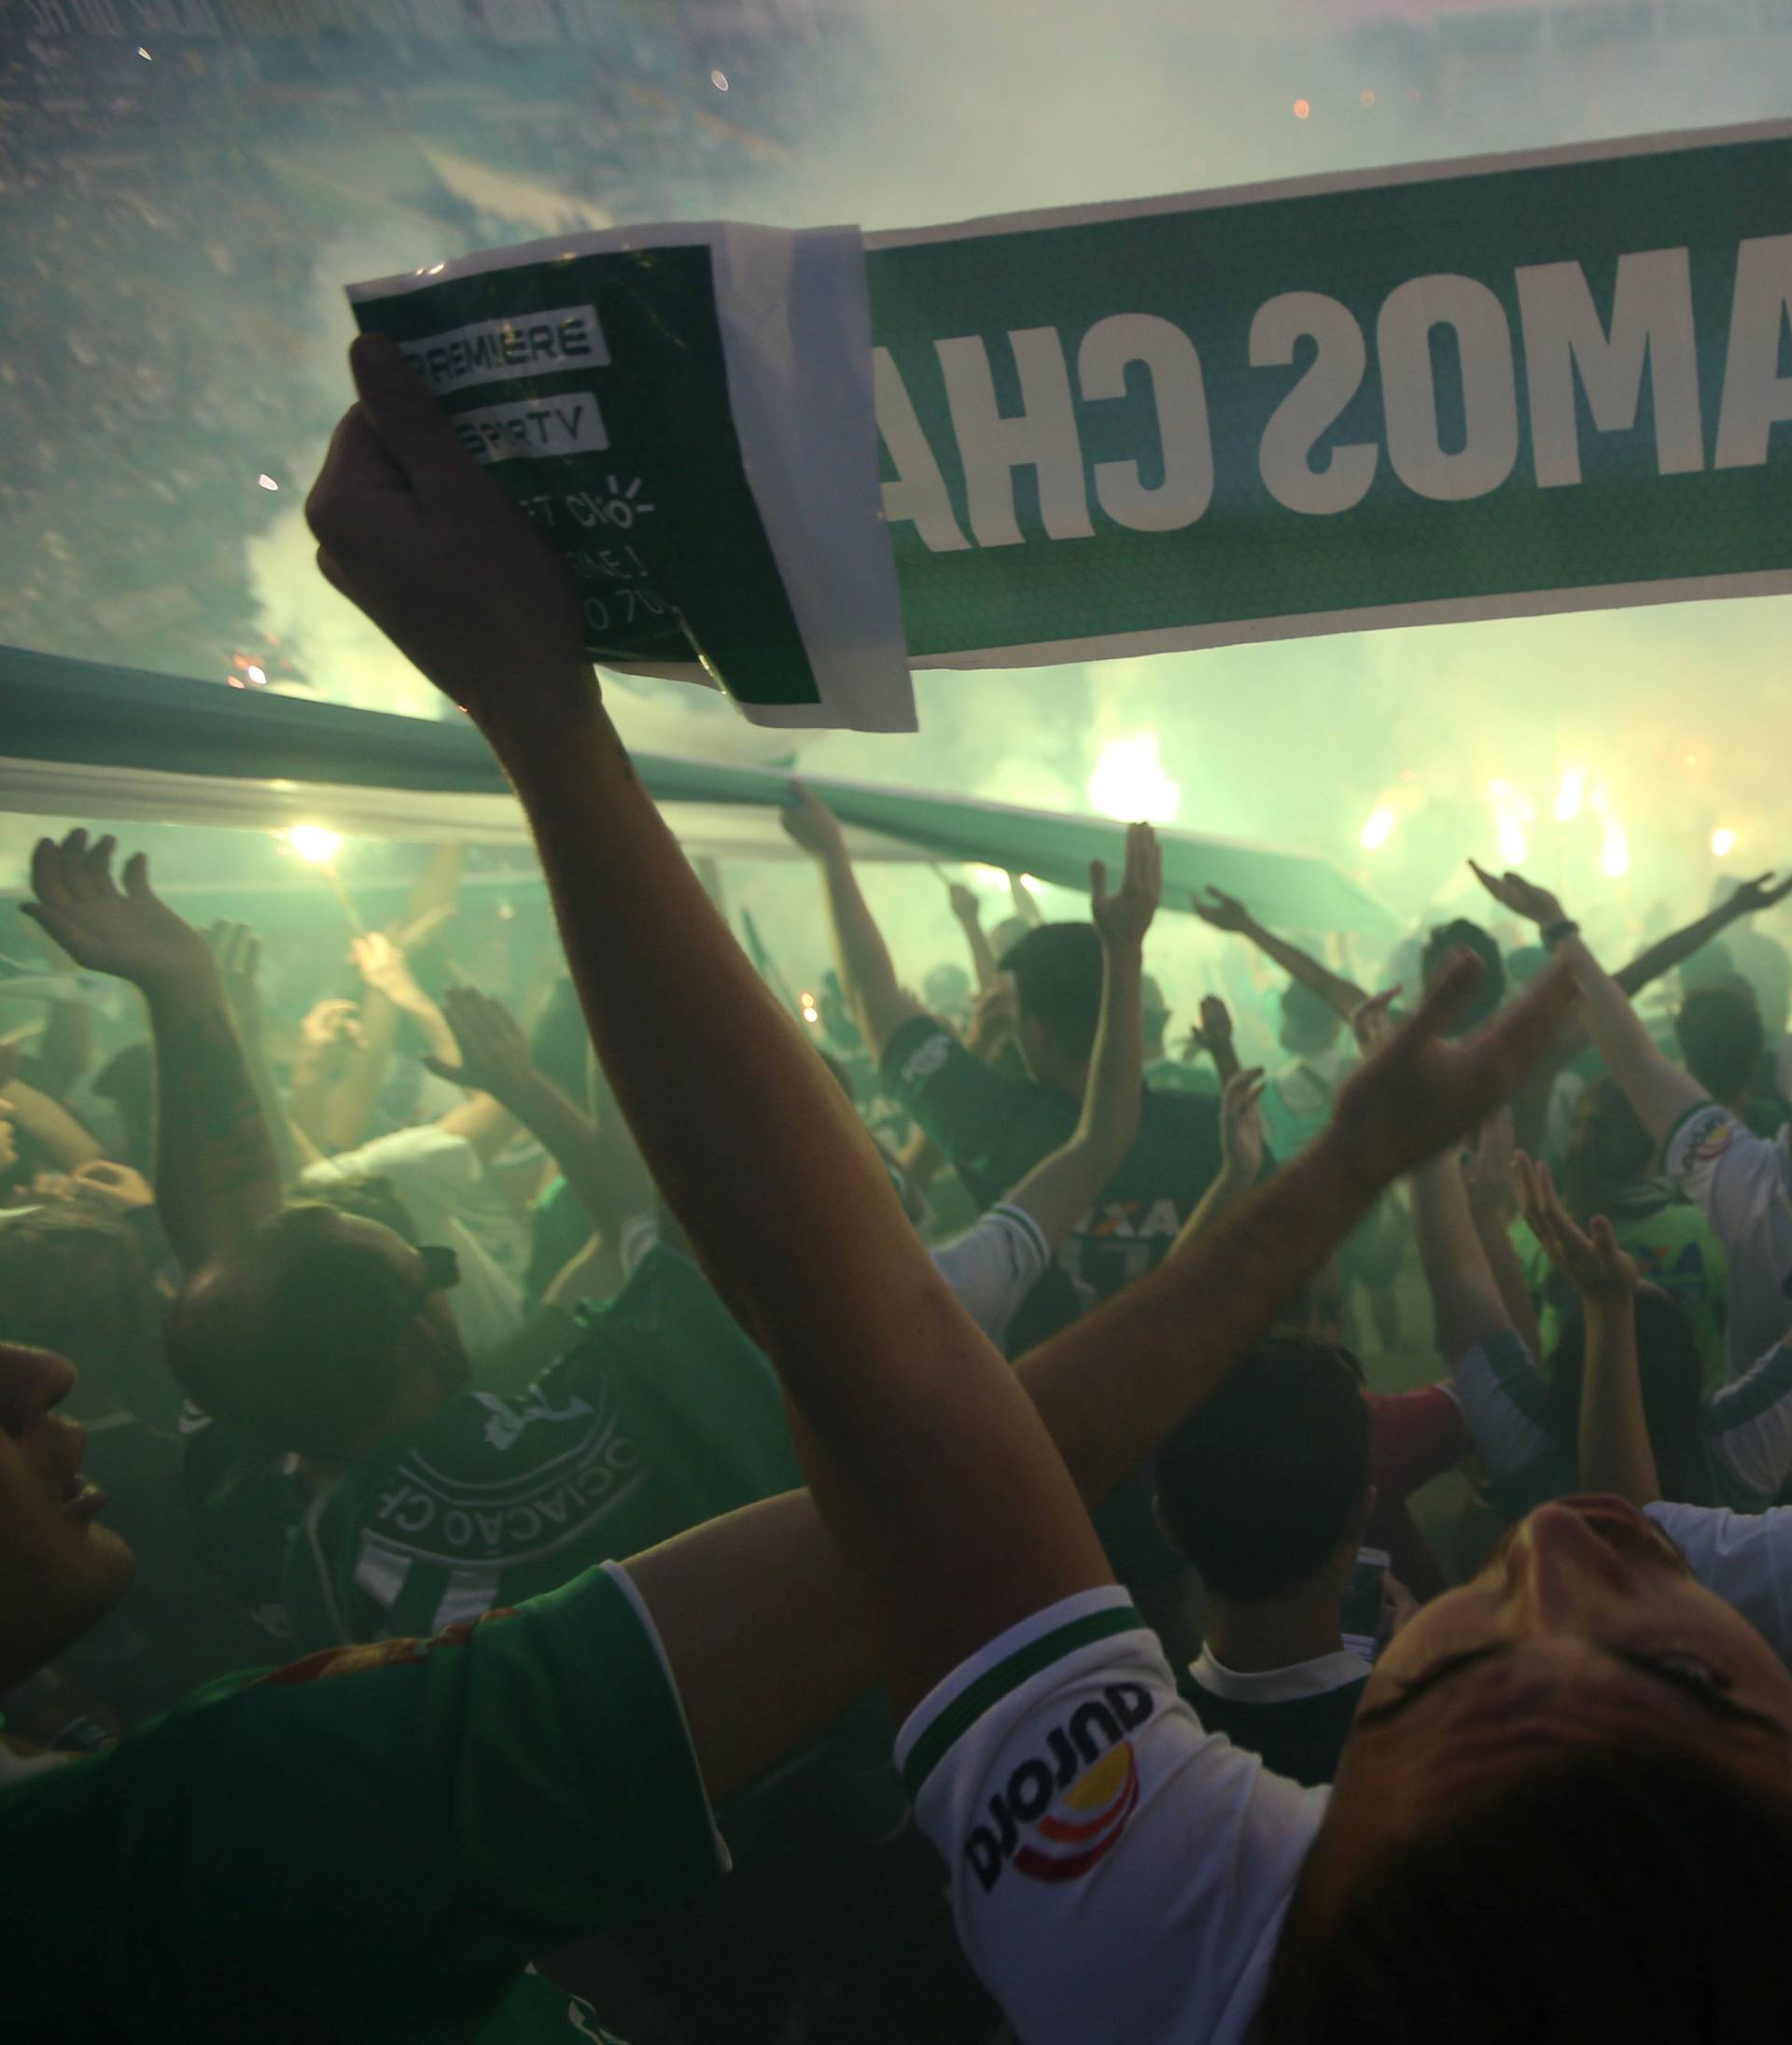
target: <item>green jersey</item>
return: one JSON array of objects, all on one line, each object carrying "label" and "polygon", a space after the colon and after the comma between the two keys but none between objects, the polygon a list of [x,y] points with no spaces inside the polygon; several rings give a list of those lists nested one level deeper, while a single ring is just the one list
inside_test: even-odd
[{"label": "green jersey", "polygon": [[201,1559],[255,1610],[284,1609],[288,1635],[300,1651],[397,1634],[424,1634],[555,1588],[596,1562],[629,1556],[709,1518],[801,1483],[777,1378],[690,1260],[664,1245],[649,1251],[611,1306],[589,1312],[576,1346],[518,1398],[469,1393],[381,1443],[318,1493],[292,1462],[197,1415],[188,1419],[187,1478]]},{"label": "green jersey", "polygon": [[429,1639],[333,1650],[283,1670],[214,1684],[105,1753],[40,1766],[0,1756],[0,1920],[28,1938],[7,1970],[5,2032],[20,2039],[206,2038],[531,2045],[606,2038],[589,2007],[525,1968],[533,1955],[669,1904],[714,1880],[726,1862],[655,1632],[623,1573],[597,1569],[548,1597]]}]

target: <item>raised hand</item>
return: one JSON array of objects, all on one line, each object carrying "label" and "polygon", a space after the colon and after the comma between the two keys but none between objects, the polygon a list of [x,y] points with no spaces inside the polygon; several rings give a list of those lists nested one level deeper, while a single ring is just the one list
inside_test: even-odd
[{"label": "raised hand", "polygon": [[844,836],[838,818],[818,796],[801,783],[791,783],[788,800],[780,812],[780,822],[787,836],[803,850],[820,860],[844,851]]},{"label": "raised hand", "polygon": [[1202,1053],[1218,1057],[1231,1044],[1234,1033],[1233,1022],[1226,1003],[1218,996],[1209,994],[1201,1000],[1198,1010],[1198,1022],[1187,1033],[1183,1053],[1184,1063]]},{"label": "raised hand", "polygon": [[1581,1229],[1561,1204],[1549,1166],[1516,1152],[1513,1158],[1513,1178],[1520,1212],[1547,1255],[1584,1296],[1627,1296],[1635,1293],[1641,1281],[1637,1265],[1618,1244],[1611,1222],[1603,1216],[1594,1217],[1586,1230]]},{"label": "raised hand", "polygon": [[400,1007],[413,1007],[425,999],[402,949],[384,931],[370,931],[353,938],[348,955],[367,985]]},{"label": "raised hand", "polygon": [[1515,914],[1544,930],[1567,920],[1560,899],[1551,892],[1530,882],[1513,870],[1494,876],[1471,859],[1468,863],[1479,882],[1495,900]]},{"label": "raised hand", "polygon": [[954,917],[962,923],[981,923],[980,903],[974,889],[961,882],[947,883],[949,906]]},{"label": "raised hand", "polygon": [[1769,872],[1738,885],[1724,906],[1738,916],[1758,913],[1774,906],[1792,892],[1792,875],[1776,884],[1772,873]]},{"label": "raised hand", "polygon": [[1483,1123],[1477,1146],[1464,1160],[1463,1176],[1471,1203],[1479,1213],[1494,1217],[1502,1226],[1507,1225],[1516,1210],[1514,1166],[1517,1154],[1515,1127],[1510,1107],[1502,1107]]},{"label": "raised hand", "polygon": [[435,1074],[469,1090],[488,1093],[507,1105],[541,1081],[525,1035],[503,1004],[471,987],[453,987],[445,993],[441,1006],[461,1055],[458,1067],[429,1056],[422,1061]]},{"label": "raised hand", "polygon": [[322,574],[370,618],[449,698],[489,724],[513,709],[541,708],[594,691],[577,589],[567,562],[458,440],[446,414],[389,339],[363,334],[350,345],[349,359],[359,399],[339,423],[306,508]]},{"label": "raised hand", "polygon": [[1354,1011],[1351,1018],[1352,1033],[1359,1049],[1365,1057],[1373,1056],[1393,1040],[1398,1028],[1393,1017],[1392,1007],[1402,990],[1397,985],[1372,997]]},{"label": "raised hand", "polygon": [[307,1047],[318,1051],[358,1047],[363,1038],[359,1004],[347,998],[331,998],[316,1001],[300,1025],[301,1040]]},{"label": "raised hand", "polygon": [[1191,906],[1197,917],[1211,927],[1229,933],[1244,933],[1252,928],[1253,920],[1244,903],[1210,886],[1205,891],[1205,901],[1200,894],[1191,895]]},{"label": "raised hand", "polygon": [[213,974],[216,969],[204,937],[156,896],[150,886],[147,856],[137,852],[125,862],[119,885],[110,871],[116,842],[110,834],[90,843],[86,831],[76,829],[59,844],[44,838],[34,848],[30,874],[35,901],[21,903],[21,913],[44,929],[81,967],[117,976],[147,990]]},{"label": "raised hand", "polygon": [[1525,1073],[1554,1044],[1556,1031],[1575,999],[1573,975],[1561,964],[1539,975],[1518,1001],[1481,1030],[1464,1038],[1447,1042],[1440,1033],[1471,995],[1485,968],[1471,954],[1458,951],[1449,961],[1421,1006],[1339,1090],[1332,1132],[1378,1188],[1436,1155],[1480,1123],[1509,1098]]},{"label": "raised hand", "polygon": [[1119,889],[1109,895],[1105,862],[1097,860],[1090,864],[1091,918],[1108,952],[1139,953],[1161,899],[1162,852],[1151,825],[1141,822],[1127,827],[1125,872]]},{"label": "raised hand", "polygon": [[1265,1137],[1258,1105],[1267,1083],[1263,1068],[1241,1071],[1228,1081],[1223,1094],[1221,1115],[1222,1148],[1225,1172],[1246,1185],[1254,1184],[1261,1174],[1265,1158]]}]

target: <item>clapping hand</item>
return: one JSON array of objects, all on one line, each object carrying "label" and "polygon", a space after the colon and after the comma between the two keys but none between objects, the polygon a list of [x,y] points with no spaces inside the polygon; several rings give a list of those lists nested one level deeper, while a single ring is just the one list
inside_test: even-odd
[{"label": "clapping hand", "polygon": [[461,1054],[457,1067],[429,1056],[422,1061],[435,1074],[471,1091],[487,1093],[507,1106],[541,1083],[526,1037],[510,1012],[500,1002],[471,987],[453,987],[445,993],[441,1006]]},{"label": "clapping hand", "polygon": [[1249,931],[1253,923],[1250,912],[1242,903],[1210,886],[1205,891],[1205,901],[1200,894],[1191,895],[1191,905],[1195,914],[1212,928],[1230,933],[1241,933]]},{"label": "clapping hand", "polygon": [[126,861],[119,884],[110,870],[117,841],[109,834],[91,843],[85,831],[77,828],[62,841],[39,840],[32,854],[31,879],[35,900],[20,904],[21,913],[45,930],[78,965],[128,981],[149,992],[196,978],[209,979],[216,971],[204,937],[156,896],[150,885],[147,856],[139,852]]},{"label": "clapping hand", "polygon": [[1619,1298],[1633,1296],[1641,1280],[1637,1265],[1619,1246],[1611,1222],[1603,1216],[1593,1218],[1586,1230],[1581,1229],[1562,1206],[1549,1167],[1517,1152],[1513,1159],[1513,1174],[1519,1208],[1531,1230],[1550,1259],[1584,1297]]},{"label": "clapping hand", "polygon": [[1160,901],[1162,870],[1161,849],[1151,825],[1141,822],[1127,826],[1124,875],[1119,888],[1112,894],[1108,892],[1106,865],[1101,860],[1090,862],[1091,917],[1108,953],[1139,954]]},{"label": "clapping hand", "polygon": [[1774,906],[1792,892],[1792,875],[1775,885],[1772,873],[1769,872],[1739,884],[1724,906],[1738,916],[1759,913]]},{"label": "clapping hand", "polygon": [[1545,930],[1568,920],[1559,898],[1551,892],[1532,883],[1512,870],[1494,876],[1472,860],[1468,862],[1478,881],[1494,899],[1513,913]]},{"label": "clapping hand", "polygon": [[[1441,1032],[1467,1001],[1485,972],[1480,962],[1465,951],[1450,958],[1417,1012],[1397,1029],[1339,1091],[1332,1133],[1377,1188],[1432,1157],[1480,1123],[1507,1100],[1528,1070],[1552,1046],[1561,1022],[1575,997],[1572,976],[1561,966],[1538,975],[1521,997],[1483,1028],[1463,1039],[1447,1040]],[[1383,1010],[1392,994],[1365,1004],[1365,1015]]]}]

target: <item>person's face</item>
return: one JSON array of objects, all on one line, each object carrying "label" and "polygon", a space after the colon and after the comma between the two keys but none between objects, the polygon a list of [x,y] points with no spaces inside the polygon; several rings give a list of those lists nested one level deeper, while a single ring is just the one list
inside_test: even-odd
[{"label": "person's face", "polygon": [[0,1343],[0,1692],[61,1654],[115,1606],[131,1581],[134,1559],[120,1536],[97,1522],[106,1502],[103,1492],[80,1476],[85,1430],[54,1410],[77,1383],[75,1366],[50,1352]]},{"label": "person's face", "polygon": [[1304,1884],[1301,1912],[1310,1926],[1330,1920],[1372,1856],[1536,1768],[1587,1749],[1688,1750],[1773,1795],[1792,1796],[1792,1676],[1756,1630],[1726,1603],[1695,1582],[1676,1548],[1638,1511],[1617,1498],[1559,1500],[1528,1516],[1499,1543],[1476,1579],[1421,1607],[1389,1644],[1367,1684]]}]

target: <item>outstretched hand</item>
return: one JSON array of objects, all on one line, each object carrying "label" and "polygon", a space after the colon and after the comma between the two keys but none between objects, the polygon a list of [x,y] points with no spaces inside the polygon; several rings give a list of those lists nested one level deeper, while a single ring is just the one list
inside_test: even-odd
[{"label": "outstretched hand", "polygon": [[1472,1035],[1450,1042],[1441,1033],[1471,996],[1484,971],[1481,962],[1464,950],[1451,957],[1420,1007],[1340,1089],[1331,1135],[1345,1144],[1351,1162],[1377,1189],[1436,1155],[1477,1125],[1508,1099],[1529,1069],[1554,1044],[1557,1030],[1576,997],[1569,968],[1559,964],[1535,978],[1521,998]]},{"label": "outstretched hand", "polygon": [[1127,826],[1124,875],[1119,888],[1111,895],[1108,891],[1106,863],[1095,860],[1090,865],[1091,918],[1107,952],[1137,953],[1141,950],[1161,897],[1162,852],[1151,825],[1141,822]]},{"label": "outstretched hand", "polygon": [[953,881],[947,883],[949,906],[954,917],[962,923],[978,923],[981,919],[981,906],[975,890],[962,882]]},{"label": "outstretched hand", "polygon": [[359,397],[339,424],[305,507],[322,574],[389,637],[445,695],[483,721],[513,705],[558,706],[593,687],[577,589],[569,565],[460,441],[446,413],[389,338],[362,334],[350,346],[349,362]]},{"label": "outstretched hand", "polygon": [[1555,894],[1530,882],[1515,871],[1508,871],[1497,876],[1485,871],[1472,859],[1468,863],[1484,889],[1501,904],[1542,930],[1567,920],[1561,901]]},{"label": "outstretched hand", "polygon": [[540,1079],[526,1037],[510,1012],[498,1001],[471,987],[453,987],[444,994],[441,1006],[459,1050],[461,1062],[457,1067],[428,1056],[421,1061],[436,1075],[470,1090],[488,1093],[506,1105],[538,1084]]},{"label": "outstretched hand", "polygon": [[1549,1166],[1515,1152],[1512,1163],[1514,1184],[1523,1218],[1551,1261],[1585,1297],[1626,1298],[1634,1294],[1641,1281],[1637,1265],[1618,1245],[1611,1221],[1603,1216],[1594,1217],[1585,1231],[1578,1226],[1561,1201]]},{"label": "outstretched hand", "polygon": [[1759,913],[1774,906],[1792,892],[1792,875],[1776,884],[1772,873],[1769,872],[1738,885],[1724,906],[1738,916]]},{"label": "outstretched hand", "polygon": [[1197,917],[1211,927],[1229,933],[1243,933],[1252,927],[1253,919],[1248,909],[1242,903],[1210,886],[1205,891],[1205,900],[1200,893],[1191,896],[1191,906]]},{"label": "outstretched hand", "polygon": [[35,900],[20,904],[21,913],[44,929],[79,966],[122,978],[147,990],[161,990],[196,977],[210,980],[216,970],[205,938],[157,897],[150,886],[147,856],[139,852],[126,861],[119,884],[110,871],[117,841],[108,834],[90,844],[86,831],[76,829],[59,844],[44,838],[34,848],[30,874]]}]

